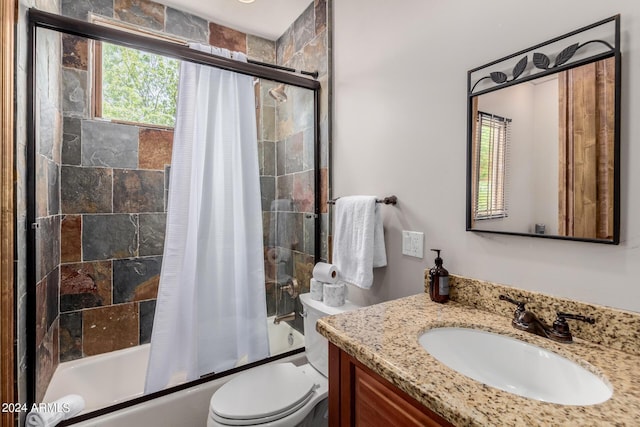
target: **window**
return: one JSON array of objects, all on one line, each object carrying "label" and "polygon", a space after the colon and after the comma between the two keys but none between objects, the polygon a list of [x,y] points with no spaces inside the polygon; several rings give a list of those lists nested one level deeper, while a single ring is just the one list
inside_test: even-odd
[{"label": "window", "polygon": [[[174,127],[177,98],[179,60],[174,59],[122,46],[102,42],[95,42],[94,59],[94,116],[121,122],[137,123],[162,127]],[[94,22],[114,28],[174,42],[178,41],[164,36],[141,31],[109,21],[103,22],[101,17]]]},{"label": "window", "polygon": [[507,164],[508,144],[511,120],[498,116],[478,111],[477,141],[475,157],[476,164],[475,189],[475,200],[474,219],[478,220],[507,217],[507,202],[505,194],[505,182],[507,174]]}]

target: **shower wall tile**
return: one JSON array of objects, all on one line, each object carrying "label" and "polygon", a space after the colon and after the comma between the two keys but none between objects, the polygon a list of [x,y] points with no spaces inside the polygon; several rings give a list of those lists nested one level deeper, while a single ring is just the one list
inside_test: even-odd
[{"label": "shower wall tile", "polygon": [[61,175],[61,183],[62,214],[87,213],[103,213],[112,212],[112,170],[105,168],[79,167],[72,166],[62,166]]},{"label": "shower wall tile", "polygon": [[[267,141],[277,141],[276,132],[276,110],[274,106],[264,106],[264,104],[261,108],[261,120],[262,124],[261,129],[261,134],[262,140]],[[275,101],[272,97],[267,94],[262,96],[262,99],[270,99],[271,101]]]},{"label": "shower wall tile", "polygon": [[52,377],[58,365],[59,361],[58,332],[59,332],[57,320],[52,327],[49,329],[42,342],[36,349],[36,402],[41,402]]},{"label": "shower wall tile", "polygon": [[81,119],[70,117],[64,117],[63,122],[63,135],[61,161],[63,165],[81,165]]},{"label": "shower wall tile", "polygon": [[61,13],[63,15],[83,20],[88,20],[88,13],[93,12],[100,15],[109,17],[113,17],[113,0],[85,0],[81,1],[75,0],[62,0],[61,7]]},{"label": "shower wall tile", "polygon": [[207,21],[194,15],[171,8],[172,7],[166,7],[166,14],[165,31],[168,33],[180,36],[192,41],[199,41],[207,44],[209,34]]},{"label": "shower wall tile", "polygon": [[83,316],[82,321],[83,325],[82,332],[83,351],[86,356],[94,355],[113,351],[138,345],[139,341],[139,331],[138,324],[139,320],[137,303],[129,303],[91,309],[82,311]]},{"label": "shower wall tile", "polygon": [[37,100],[37,136],[36,140],[38,153],[51,160],[59,160],[59,153],[56,153],[56,140],[61,129],[57,127],[60,113],[54,104],[55,100],[47,99],[47,95],[43,95],[41,90]]},{"label": "shower wall tile", "polygon": [[138,128],[134,126],[118,124],[108,122],[85,120],[82,123],[82,165],[87,166],[95,166],[134,169],[138,167]]},{"label": "shower wall tile", "polygon": [[320,255],[321,259],[325,262],[329,262],[330,258],[330,237],[329,233],[330,225],[330,218],[328,213],[323,213],[320,215],[321,221],[321,251]]},{"label": "shower wall tile", "polygon": [[107,214],[103,215],[84,215],[83,220],[82,235],[83,257],[83,261],[89,261],[113,259],[131,257],[137,256],[138,250],[138,220],[137,215],[131,214]]},{"label": "shower wall tile", "polygon": [[276,287],[274,282],[269,282],[265,284],[266,301],[267,309],[267,316],[272,316],[276,315]]},{"label": "shower wall tile", "polygon": [[304,65],[304,69],[318,71],[319,75],[324,77],[328,72],[328,58],[326,54],[328,49],[327,38],[327,33],[325,32],[319,35],[306,44],[302,52],[300,59]]},{"label": "shower wall tile", "polygon": [[44,338],[47,332],[47,279],[46,277],[36,284],[36,310],[35,314],[36,330],[36,346],[39,346]]},{"label": "shower wall tile", "polygon": [[209,22],[209,44],[216,47],[229,49],[231,51],[247,53],[247,37],[246,33],[212,22]]},{"label": "shower wall tile", "polygon": [[48,178],[47,169],[47,164],[48,160],[43,156],[37,153],[36,158],[36,178],[36,217],[46,217],[48,214],[48,187],[47,182]]},{"label": "shower wall tile", "polygon": [[319,34],[325,30],[327,25],[327,7],[326,0],[314,0],[315,28],[315,33]]},{"label": "shower wall tile", "polygon": [[174,134],[173,130],[163,130],[144,128],[140,128],[139,135],[139,169],[164,170],[165,165],[171,164],[173,138]]},{"label": "shower wall tile", "polygon": [[272,202],[275,198],[275,182],[276,178],[271,176],[260,176],[261,195],[262,209],[264,211],[269,211]]},{"label": "shower wall tile", "polygon": [[86,71],[88,68],[88,40],[83,37],[78,37],[68,34],[62,34],[62,51],[63,49],[62,63],[63,67],[73,68]]},{"label": "shower wall tile", "polygon": [[164,212],[164,173],[160,171],[132,170],[115,169],[113,181],[113,212],[120,213],[157,212]]},{"label": "shower wall tile", "polygon": [[151,213],[147,214],[139,214],[139,252],[140,256],[163,255],[166,222],[166,213]]},{"label": "shower wall tile", "polygon": [[47,176],[48,204],[48,215],[58,215],[60,212],[60,183],[58,178],[60,169],[59,164],[46,160],[47,168]]},{"label": "shower wall tile", "polygon": [[82,346],[82,312],[63,313],[60,314],[59,339],[59,352],[60,362],[64,362],[78,359],[83,357]]},{"label": "shower wall tile", "polygon": [[276,42],[276,54],[277,64],[284,64],[288,62],[291,58],[295,52],[294,45],[295,47],[293,24],[280,36]]},{"label": "shower wall tile", "polygon": [[320,168],[320,207],[321,213],[326,214],[328,213],[329,206],[327,202],[328,202],[328,168]]},{"label": "shower wall tile", "polygon": [[315,250],[315,218],[312,216],[308,218],[305,214],[303,217],[303,245],[302,252],[309,254],[313,254]]},{"label": "shower wall tile", "polygon": [[151,342],[151,337],[156,305],[156,300],[150,300],[148,301],[141,301],[139,304],[139,314],[140,318],[139,321],[139,338],[140,344],[145,344]]},{"label": "shower wall tile", "polygon": [[60,243],[59,239],[60,231],[60,216],[53,216],[44,218],[37,220],[38,227],[37,232],[36,259],[39,260],[36,267],[36,279],[39,280],[43,278],[57,267],[60,262]]},{"label": "shower wall tile", "polygon": [[111,261],[102,261],[100,262],[93,262],[69,264],[64,264],[61,266],[60,295],[60,312],[70,312],[82,309],[103,306],[111,305],[112,301],[112,265]]},{"label": "shower wall tile", "polygon": [[320,133],[319,137],[320,147],[320,168],[328,168],[329,160],[329,127],[328,120],[321,120],[319,129]]},{"label": "shower wall tile", "polygon": [[276,179],[276,199],[293,199],[293,183],[294,175],[279,175]]},{"label": "shower wall tile", "polygon": [[295,90],[291,89],[290,94],[291,101],[293,108],[293,122],[294,132],[298,132],[307,129],[312,129],[314,125],[314,110],[313,108],[314,96],[312,91],[304,89],[296,88]]},{"label": "shower wall tile", "polygon": [[61,263],[78,262],[82,260],[82,215],[64,215],[61,220]]},{"label": "shower wall tile", "polygon": [[62,104],[65,117],[66,116],[87,117],[89,110],[89,94],[87,89],[88,75],[86,71],[79,70],[68,68],[63,68],[62,73]]},{"label": "shower wall tile", "polygon": [[[276,123],[275,121],[277,140],[279,141],[283,140],[291,135],[295,132],[294,123],[294,110],[295,106],[293,100],[290,102],[278,103],[276,109]],[[289,89],[288,91],[289,95],[295,89]]]},{"label": "shower wall tile", "polygon": [[314,195],[314,177],[313,170],[308,170],[308,171],[297,173],[293,175],[293,186],[292,193],[297,212],[313,212],[315,204]]},{"label": "shower wall tile", "polygon": [[275,42],[267,39],[249,34],[247,34],[247,54],[248,58],[254,60],[271,64],[275,64],[276,60],[275,55]]},{"label": "shower wall tile", "polygon": [[303,154],[303,159],[302,170],[314,169],[315,165],[315,158],[314,135],[313,128],[308,128],[301,132],[302,136]]},{"label": "shower wall tile", "polygon": [[313,275],[314,261],[314,257],[308,254],[303,253],[299,252],[294,252],[293,256],[294,264],[294,276],[298,281],[300,285],[300,293],[306,293],[310,291],[310,280]]},{"label": "shower wall tile", "polygon": [[158,256],[156,257],[151,257],[117,260],[113,260],[113,300],[114,304],[136,301],[155,299],[157,295],[161,267],[162,257]]},{"label": "shower wall tile", "polygon": [[301,50],[315,35],[315,22],[314,5],[310,4],[300,16],[294,21],[293,26],[294,50],[297,51]]},{"label": "shower wall tile", "polygon": [[263,141],[260,143],[262,162],[261,175],[276,176],[276,146],[275,142],[269,141]]},{"label": "shower wall tile", "polygon": [[114,0],[114,17],[122,21],[139,26],[149,28],[155,30],[164,30],[164,6],[156,2],[145,0]]},{"label": "shower wall tile", "polygon": [[285,174],[299,172],[303,170],[304,157],[303,142],[303,132],[297,132],[285,140],[284,149],[284,158],[282,162],[284,164]]},{"label": "shower wall tile", "polygon": [[59,279],[60,271],[58,266],[48,274],[46,281],[46,295],[47,329],[51,328],[55,320],[59,314]]}]

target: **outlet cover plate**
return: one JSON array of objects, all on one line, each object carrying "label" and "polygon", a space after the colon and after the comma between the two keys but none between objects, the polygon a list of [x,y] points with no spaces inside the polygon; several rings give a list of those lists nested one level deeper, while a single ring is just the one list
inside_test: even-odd
[{"label": "outlet cover plate", "polygon": [[403,230],[402,233],[402,251],[403,255],[411,256],[418,258],[424,258],[424,232],[407,231]]}]

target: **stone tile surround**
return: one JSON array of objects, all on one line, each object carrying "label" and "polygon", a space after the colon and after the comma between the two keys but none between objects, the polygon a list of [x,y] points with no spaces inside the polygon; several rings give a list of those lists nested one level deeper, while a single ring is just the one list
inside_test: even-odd
[{"label": "stone tile surround", "polygon": [[[61,92],[62,116],[57,126],[62,130],[61,146],[57,149],[59,165],[43,164],[43,172],[62,183],[59,200],[54,199],[57,192],[42,187],[49,195],[46,202],[50,208],[60,213],[57,220],[47,220],[42,224],[45,230],[62,237],[57,253],[51,240],[41,242],[41,251],[54,255],[42,261],[42,269],[56,268],[61,281],[57,287],[42,285],[40,290],[59,293],[60,305],[53,320],[40,312],[49,327],[48,333],[41,332],[48,356],[64,361],[149,341],[155,306],[155,294],[164,237],[165,211],[172,140],[171,131],[108,123],[90,119],[89,48],[86,40],[64,34],[61,38]],[[178,10],[145,0],[61,0],[60,9],[63,15],[86,20],[89,12],[185,38],[245,52],[252,59],[270,63],[277,62],[277,43],[291,43],[289,62],[285,66],[327,64],[326,33],[326,4],[324,0],[316,0],[292,26],[286,38],[275,42],[241,33]],[[285,109],[278,113],[276,104],[263,105],[263,138],[260,142],[261,174],[268,191],[263,206],[280,197],[294,198],[296,211],[283,212],[283,217],[291,215],[299,241],[292,249],[285,271],[307,287],[313,262],[313,222],[303,215],[313,207],[310,153],[312,135],[307,128],[309,115],[297,117]],[[108,317],[133,327],[135,322],[136,338],[120,332],[117,325],[103,336],[88,335],[85,331]],[[119,278],[130,280],[136,269],[132,265],[158,264],[136,282],[139,286],[124,285]],[[278,149],[287,153],[292,160],[284,163],[279,172],[276,163]],[[324,201],[322,207],[323,240],[327,239],[328,217]],[[322,158],[324,199],[327,194],[327,160]],[[269,209],[265,208],[265,241],[268,235]],[[41,372],[55,369],[44,362]],[[296,101],[295,95],[286,107],[291,109]],[[325,241],[322,258],[327,259],[327,246]],[[46,384],[46,376],[39,375],[39,381]],[[267,288],[267,293],[274,297],[273,289]],[[326,110],[322,117],[326,128]],[[277,131],[287,135],[277,138]],[[275,300],[267,304],[274,309]],[[320,71],[326,75],[326,65]]]}]

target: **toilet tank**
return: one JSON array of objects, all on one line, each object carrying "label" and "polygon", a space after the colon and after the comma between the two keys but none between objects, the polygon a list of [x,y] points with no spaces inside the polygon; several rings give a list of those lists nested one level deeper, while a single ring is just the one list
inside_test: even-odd
[{"label": "toilet tank", "polygon": [[354,310],[362,307],[346,301],[344,305],[339,307],[332,307],[328,306],[321,301],[312,300],[309,293],[301,294],[301,295],[299,297],[304,309],[304,320],[305,354],[310,364],[317,370],[326,377],[328,377],[328,343],[326,339],[316,331],[316,323],[319,318],[331,315],[338,314]]}]

